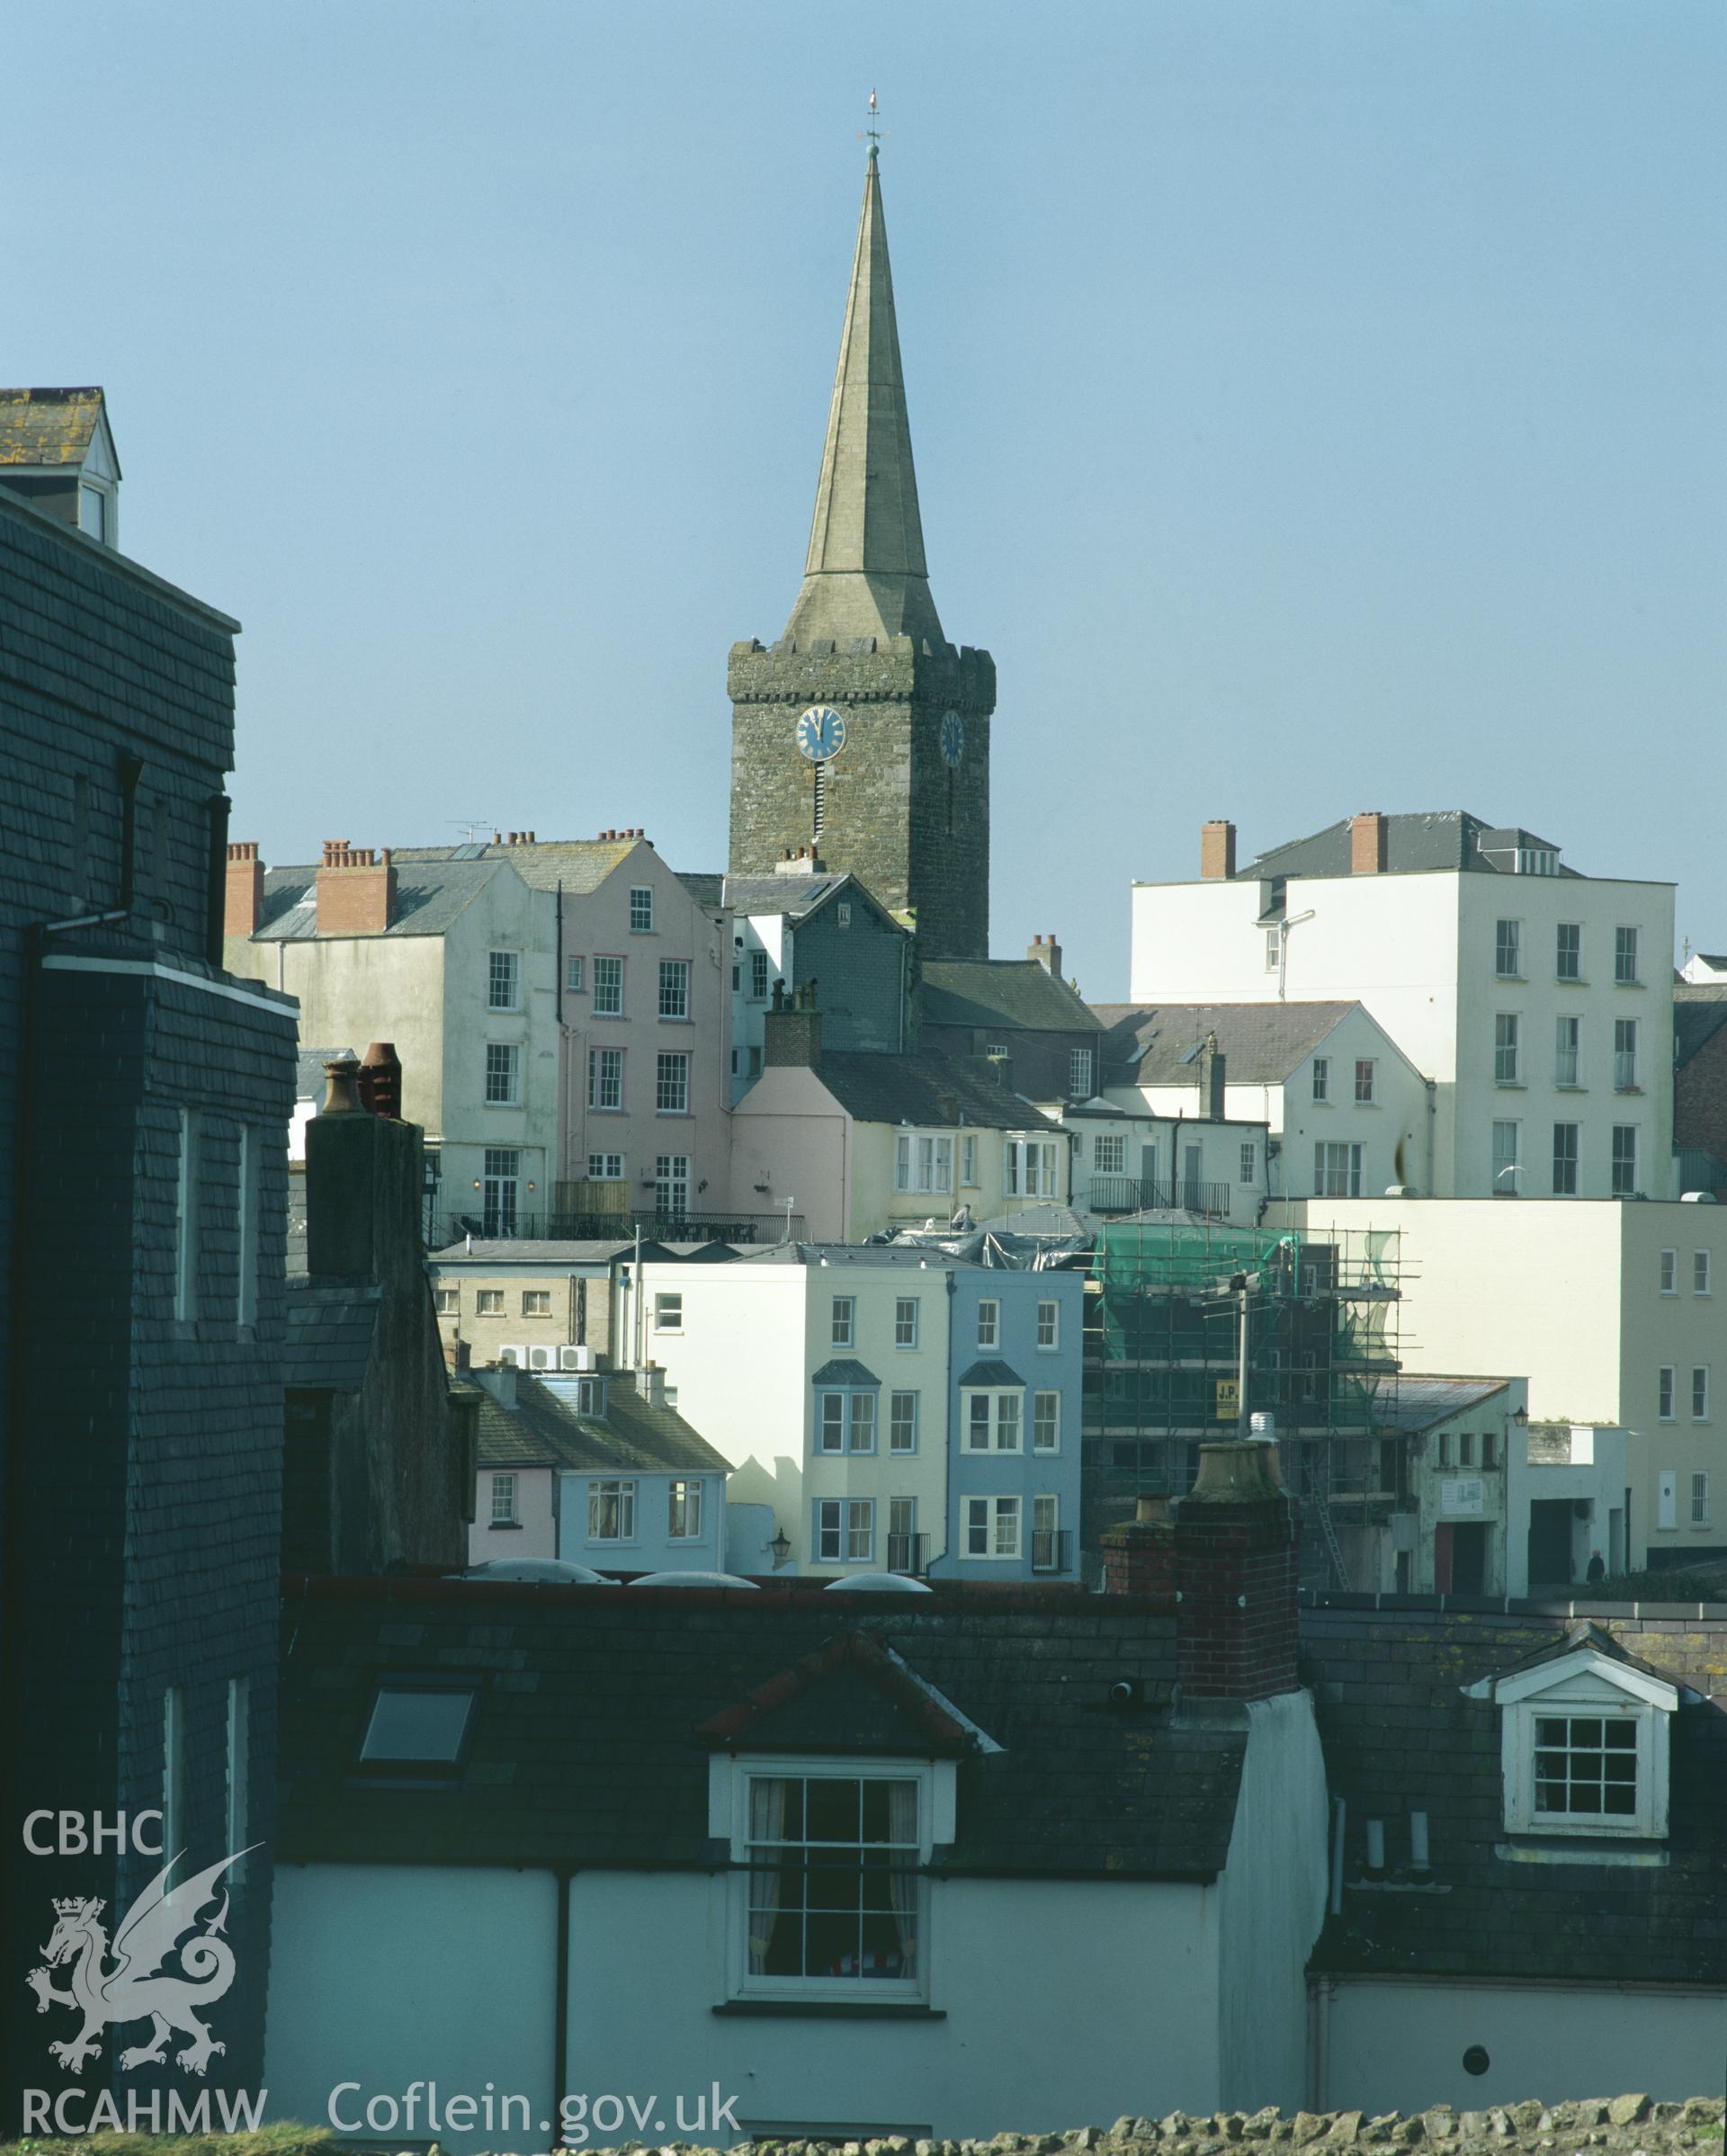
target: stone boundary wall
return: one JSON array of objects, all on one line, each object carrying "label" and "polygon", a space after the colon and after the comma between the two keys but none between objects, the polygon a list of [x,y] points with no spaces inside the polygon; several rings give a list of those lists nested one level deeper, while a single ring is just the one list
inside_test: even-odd
[{"label": "stone boundary wall", "polygon": [[[1613,2098],[1543,2103],[1535,2099],[1460,2113],[1443,2104],[1420,2113],[1369,2117],[1360,2111],[1284,2115],[1274,2108],[1191,2117],[1177,2111],[1160,2120],[1123,2117],[1106,2131],[1094,2126],[1038,2135],[1004,2133],[989,2139],[913,2141],[903,2136],[839,2143],[762,2139],[732,2146],[788,2156],[1078,2156],[1084,2151],[1106,2156],[1224,2156],[1234,2143],[1279,2143],[1312,2149],[1313,2156],[1359,2147],[1406,2148],[1434,2143],[1435,2152],[1495,2152],[1497,2156],[1573,2156],[1594,2150],[1605,2156],[1669,2156],[1670,2152],[1722,2149],[1723,2103],[1720,2097],[1662,2102],[1633,2093]],[[712,2156],[695,2143],[627,2144],[610,2149],[586,2149],[582,2156]]]}]

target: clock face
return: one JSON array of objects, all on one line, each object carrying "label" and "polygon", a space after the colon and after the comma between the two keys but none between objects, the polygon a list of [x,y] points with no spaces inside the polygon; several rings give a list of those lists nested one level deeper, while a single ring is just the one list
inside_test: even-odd
[{"label": "clock face", "polygon": [[950,709],[944,716],[940,724],[940,747],[944,759],[951,768],[958,768],[963,750],[963,727],[960,713]]},{"label": "clock face", "polygon": [[801,754],[810,761],[826,761],[837,754],[845,746],[846,729],[844,716],[834,708],[822,706],[807,709],[799,717],[795,725],[796,744]]}]

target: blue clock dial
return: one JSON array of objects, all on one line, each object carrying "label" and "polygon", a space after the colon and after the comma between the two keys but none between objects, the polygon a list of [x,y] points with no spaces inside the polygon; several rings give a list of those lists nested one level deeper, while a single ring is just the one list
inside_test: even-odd
[{"label": "blue clock dial", "polygon": [[957,768],[961,762],[963,751],[963,726],[960,714],[951,709],[943,717],[940,726],[939,740],[942,756],[950,768]]},{"label": "blue clock dial", "polygon": [[795,724],[795,738],[798,748],[806,758],[817,762],[828,760],[843,750],[846,739],[846,721],[841,713],[831,707],[811,707],[801,713]]}]

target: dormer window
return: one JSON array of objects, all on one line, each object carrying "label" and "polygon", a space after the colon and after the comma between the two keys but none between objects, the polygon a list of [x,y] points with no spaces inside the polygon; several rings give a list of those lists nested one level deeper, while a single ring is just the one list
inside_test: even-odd
[{"label": "dormer window", "polygon": [[1512,1837],[1659,1840],[1667,1838],[1669,1718],[1678,1704],[1678,1686],[1626,1657],[1609,1635],[1588,1626],[1573,1634],[1574,1644],[1566,1651],[1467,1688],[1471,1696],[1492,1699],[1502,1710],[1501,1750],[1505,1832]]}]

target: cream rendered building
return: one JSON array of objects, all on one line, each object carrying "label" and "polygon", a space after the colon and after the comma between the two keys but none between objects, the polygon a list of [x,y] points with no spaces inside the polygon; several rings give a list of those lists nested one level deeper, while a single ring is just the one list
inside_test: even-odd
[{"label": "cream rendered building", "polygon": [[1400,1359],[1406,1372],[1517,1371],[1527,1373],[1530,1423],[1624,1431],[1628,1492],[1624,1534],[1630,1565],[1669,1565],[1727,1557],[1727,1334],[1722,1299],[1727,1291],[1727,1209],[1698,1202],[1592,1203],[1556,1200],[1317,1200],[1273,1207],[1269,1223],[1396,1232],[1401,1239]]},{"label": "cream rendered building", "polygon": [[1527,1197],[1670,1194],[1673,890],[1667,883],[1587,877],[1562,864],[1558,848],[1530,833],[1449,810],[1431,815],[1358,815],[1236,869],[1233,826],[1205,827],[1199,881],[1133,887],[1131,992],[1134,1002],[1360,1000],[1434,1087],[1432,1168],[1400,1178],[1429,1195],[1477,1197],[1509,1189]]}]

